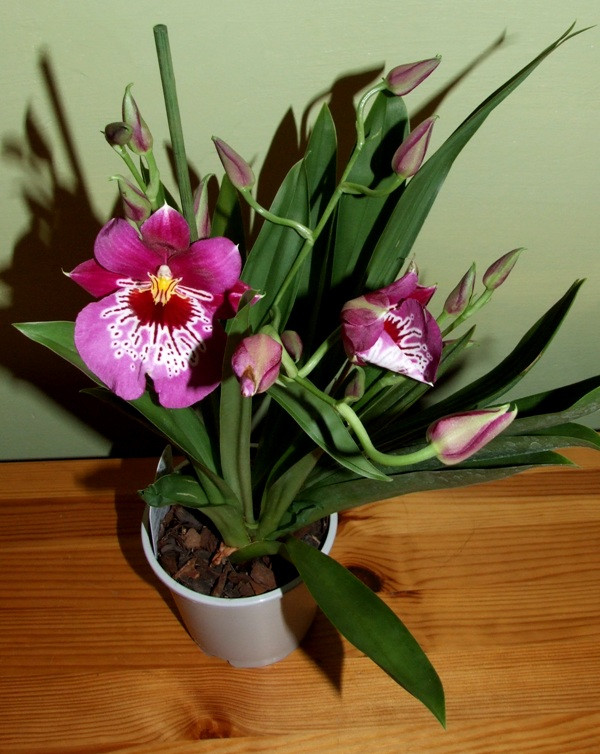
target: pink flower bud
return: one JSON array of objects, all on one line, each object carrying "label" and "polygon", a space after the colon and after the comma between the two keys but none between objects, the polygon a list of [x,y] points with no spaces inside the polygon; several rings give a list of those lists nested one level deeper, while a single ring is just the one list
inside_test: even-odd
[{"label": "pink flower bud", "polygon": [[475,264],[473,264],[454,289],[448,296],[444,305],[444,311],[448,314],[457,316],[461,314],[469,304],[473,293],[475,281]]},{"label": "pink flower bud", "polygon": [[300,360],[303,350],[303,344],[299,335],[296,331],[287,330],[281,333],[281,338],[283,345],[287,352],[296,364]]},{"label": "pink flower bud", "polygon": [[436,116],[425,120],[414,129],[396,151],[392,159],[392,168],[396,174],[403,178],[407,178],[413,176],[420,168],[426,153]]},{"label": "pink flower bud", "polygon": [[130,142],[132,134],[131,128],[125,122],[115,122],[107,125],[104,130],[104,136],[109,145],[113,146],[125,146]]},{"label": "pink flower bud", "polygon": [[225,171],[232,184],[238,189],[242,189],[251,188],[255,182],[255,177],[251,168],[247,162],[225,142],[216,137],[212,137],[219,157],[223,165]]},{"label": "pink flower bud", "polygon": [[347,403],[352,403],[362,398],[365,390],[365,373],[363,369],[359,367],[354,367],[351,378],[346,385],[344,391],[344,398]]},{"label": "pink flower bud", "polygon": [[402,96],[410,92],[429,76],[437,67],[442,59],[438,55],[437,57],[412,63],[399,65],[391,70],[387,75],[385,79],[389,89],[393,94]]},{"label": "pink flower bud", "polygon": [[514,266],[520,254],[524,249],[521,247],[511,251],[501,257],[488,268],[483,277],[483,283],[487,290],[494,290],[500,286],[506,279]]},{"label": "pink flower bud", "polygon": [[146,123],[142,117],[138,107],[130,91],[133,84],[129,84],[125,90],[122,106],[122,114],[123,120],[132,131],[131,139],[128,144],[131,150],[137,154],[144,154],[151,150],[153,145],[153,138],[149,129]]},{"label": "pink flower bud", "polygon": [[440,461],[447,465],[457,464],[467,459],[478,451],[510,425],[517,413],[516,409],[510,410],[510,403],[496,408],[475,410],[444,417],[433,423],[427,430],[427,438]]},{"label": "pink flower bud", "polygon": [[211,176],[206,176],[199,184],[194,194],[194,213],[198,234],[198,238],[202,239],[210,237],[211,229],[211,221],[208,203],[208,181]]},{"label": "pink flower bud", "polygon": [[143,193],[127,179],[120,175],[115,175],[110,179],[117,181],[122,201],[124,214],[126,218],[139,225],[145,221],[151,215],[151,203]]},{"label": "pink flower bud", "polygon": [[247,397],[264,392],[275,382],[279,374],[282,351],[282,347],[278,342],[268,335],[263,333],[259,333],[244,338],[234,352],[232,359],[232,367],[235,374],[240,383],[242,396]]}]

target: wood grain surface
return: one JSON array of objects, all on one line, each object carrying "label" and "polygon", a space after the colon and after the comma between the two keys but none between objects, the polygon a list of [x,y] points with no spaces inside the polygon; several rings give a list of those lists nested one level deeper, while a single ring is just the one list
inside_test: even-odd
[{"label": "wood grain surface", "polygon": [[145,563],[138,534],[143,505],[134,492],[151,478],[154,460],[94,460],[0,464],[2,527],[0,554],[0,751],[13,753],[182,752],[297,752],[486,753],[600,752],[600,458],[589,450],[575,450],[568,453],[582,468],[535,470],[507,480],[465,489],[413,494],[343,513],[333,555],[365,578],[404,620],[427,652],[443,680],[447,697],[448,727],[445,732],[426,710],[337,634],[319,614],[301,648],[275,666],[242,671],[200,653],[180,624],[174,604]]}]

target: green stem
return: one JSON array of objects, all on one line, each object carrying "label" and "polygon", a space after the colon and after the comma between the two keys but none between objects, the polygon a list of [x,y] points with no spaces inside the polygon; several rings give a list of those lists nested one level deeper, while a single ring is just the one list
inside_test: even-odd
[{"label": "green stem", "polygon": [[368,457],[376,463],[397,468],[416,464],[434,458],[436,454],[432,446],[428,445],[412,453],[408,453],[400,455],[388,454],[379,451],[374,447],[366,429],[354,411],[348,404],[341,403],[337,405],[337,409],[340,414],[346,421],[355,434],[363,450]]},{"label": "green stem", "polygon": [[276,215],[272,213],[259,204],[252,194],[251,189],[246,188],[240,190],[246,201],[256,212],[266,219],[275,224],[286,226],[295,230],[300,236],[306,240],[311,240],[313,236],[312,231],[301,223],[293,220]]},{"label": "green stem", "polygon": [[[443,330],[442,335],[445,336],[460,325],[485,305],[491,298],[493,291],[486,288],[481,295],[466,308],[464,312],[460,315],[449,325]],[[438,317],[438,322],[441,320]]]},{"label": "green stem", "polygon": [[298,374],[302,377],[307,377],[310,373],[318,364],[331,348],[339,339],[341,327],[337,327],[315,351],[299,371]]},{"label": "green stem", "polygon": [[[271,309],[278,307],[287,289],[294,279],[324,228],[334,210],[344,193],[343,187],[365,143],[365,134],[364,129],[365,117],[364,113],[366,105],[369,99],[385,88],[385,84],[382,82],[366,92],[360,100],[357,109],[356,127],[357,141],[353,152],[348,162],[341,178],[310,237],[307,237],[278,291],[271,305]],[[263,317],[263,322],[269,318],[270,312]]]},{"label": "green stem", "polygon": [[173,151],[182,212],[190,228],[191,242],[197,240],[197,232],[193,206],[193,198],[185,150],[181,120],[177,97],[175,78],[169,44],[167,27],[162,24],[154,26],[154,34],[168,122]]},{"label": "green stem", "polygon": [[144,194],[146,193],[147,187],[140,172],[130,155],[124,147],[117,147],[116,150],[127,166],[136,182]]}]

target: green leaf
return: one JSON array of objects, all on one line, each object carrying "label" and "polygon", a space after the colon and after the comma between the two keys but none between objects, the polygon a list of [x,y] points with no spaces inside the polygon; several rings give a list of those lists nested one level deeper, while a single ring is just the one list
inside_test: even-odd
[{"label": "green leaf", "polygon": [[[539,394],[519,399],[515,402],[518,412],[518,418],[508,429],[510,434],[526,431],[532,431],[580,418],[600,410],[600,375],[595,377]],[[537,415],[532,415],[534,410]]]},{"label": "green leaf", "polygon": [[222,179],[212,220],[211,227],[211,233],[212,237],[225,236],[244,249],[244,236],[242,214],[238,199],[237,191],[230,181],[226,174]]},{"label": "green leaf", "polygon": [[289,538],[285,543],[285,550],[320,608],[333,625],[353,644],[375,662],[398,683],[425,705],[445,727],[445,704],[443,687],[438,675],[418,643],[403,623],[386,604],[358,579],[336,561],[297,539]]},{"label": "green leaf", "polygon": [[408,256],[416,238],[455,159],[492,111],[530,75],[543,60],[567,40],[584,31],[572,32],[572,25],[568,30],[490,96],[476,109],[467,118],[426,162],[408,184],[376,245],[369,266],[365,284],[365,289],[374,290],[388,284],[396,277],[402,261]]},{"label": "green leaf", "polygon": [[[331,287],[334,291],[350,277],[354,282],[350,287],[344,286],[345,293],[350,299],[362,279],[378,234],[382,231],[393,208],[405,187],[401,187],[387,197],[358,196],[347,194],[342,197],[338,207],[334,252],[332,262]],[[391,176],[391,159],[408,132],[408,115],[403,99],[388,92],[380,92],[374,100],[365,123],[365,143],[348,177],[348,181],[371,187]]]},{"label": "green leaf", "polygon": [[[251,316],[253,330],[265,318],[285,278],[295,261],[305,241],[295,230],[265,220],[242,271],[242,279],[253,288],[264,293],[264,297],[253,306]],[[306,172],[300,162],[294,165],[284,180],[277,193],[270,211],[275,214],[304,224],[308,223],[309,207],[308,189],[306,181]],[[280,307],[282,322],[286,322],[294,302],[298,283],[297,277],[293,286],[289,287]]]},{"label": "green leaf", "polygon": [[502,458],[496,466],[491,460],[483,461],[481,467],[475,459],[467,466],[429,468],[421,471],[411,471],[391,475],[391,482],[385,483],[350,475],[341,470],[316,475],[313,481],[298,494],[279,530],[278,537],[292,522],[295,529],[332,513],[410,493],[469,486],[506,478],[530,469],[542,466],[573,465],[568,459],[555,452],[541,452]]},{"label": "green leaf", "polygon": [[143,500],[151,507],[162,507],[173,504],[177,504],[200,511],[214,522],[226,544],[235,547],[244,547],[250,542],[249,536],[245,528],[242,516],[234,494],[221,480],[217,479],[215,485],[211,474],[210,485],[205,485],[189,474],[174,472],[160,476],[151,484],[139,493]]},{"label": "green leaf", "polygon": [[[156,403],[148,393],[144,393],[139,399],[122,403],[131,405],[155,427],[159,430],[161,434],[187,455],[213,471],[216,470],[212,445],[201,416],[194,408],[174,409],[166,409]],[[99,379],[86,367],[74,345],[74,322],[56,321],[54,322],[36,322],[19,324],[14,326],[32,340],[45,346],[84,372],[90,379],[113,395]],[[115,397],[116,402],[122,400]]]},{"label": "green leaf", "polygon": [[285,387],[274,385],[267,391],[299,425],[313,441],[341,465],[363,476],[373,479],[385,480],[387,477],[365,458],[335,408],[324,400],[303,387],[297,382],[290,381]]}]

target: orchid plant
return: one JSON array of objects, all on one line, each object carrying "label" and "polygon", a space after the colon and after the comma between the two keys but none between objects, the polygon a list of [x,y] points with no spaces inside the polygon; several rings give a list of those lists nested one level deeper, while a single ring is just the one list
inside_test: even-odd
[{"label": "orchid plant", "polygon": [[[270,208],[260,206],[253,191],[255,177],[249,163],[219,137],[213,140],[225,171],[214,208],[208,205],[209,175],[191,192],[166,27],[154,29],[181,199],[178,203],[162,182],[149,128],[127,86],[120,120],[105,127],[105,137],[129,169],[130,177],[116,176],[123,203],[123,217],[110,219],[97,236],[92,257],[68,274],[95,299],[71,322],[26,323],[17,326],[30,338],[44,344],[86,372],[99,385],[93,391],[133,408],[169,441],[156,480],[140,493],[149,506],[183,505],[201,510],[219,529],[227,555],[235,562],[266,554],[281,554],[293,563],[327,617],[350,640],[445,723],[444,696],[440,680],[416,640],[386,604],[336,561],[289,535],[326,515],[382,498],[497,479],[537,466],[569,463],[555,449],[571,445],[599,446],[597,434],[573,420],[600,408],[600,376],[508,403],[501,398],[537,361],[564,318],[582,282],[575,281],[557,303],[534,323],[504,360],[479,379],[442,400],[435,397],[435,385],[450,367],[456,368],[473,339],[474,326],[448,337],[489,301],[513,269],[521,250],[509,251],[487,267],[479,293],[474,264],[434,310],[435,286],[423,285],[409,252],[454,160],[487,117],[547,56],[580,31],[568,30],[471,113],[436,152],[425,160],[434,121],[431,117],[410,130],[404,97],[438,68],[439,57],[396,67],[364,93],[356,106],[356,144],[346,165],[337,167],[336,129],[326,104],[315,121],[304,157],[287,174]],[[262,223],[251,249],[244,238],[240,198]],[[170,447],[188,461],[174,468]]]}]

